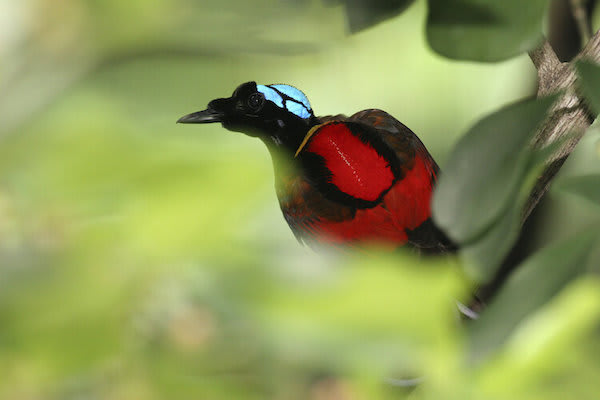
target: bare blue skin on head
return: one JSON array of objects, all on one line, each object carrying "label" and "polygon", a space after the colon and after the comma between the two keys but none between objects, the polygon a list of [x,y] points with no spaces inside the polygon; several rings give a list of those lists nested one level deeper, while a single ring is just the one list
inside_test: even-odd
[{"label": "bare blue skin on head", "polygon": [[296,115],[304,119],[308,119],[314,114],[307,98],[302,91],[292,86],[280,84],[276,84],[274,85],[257,85],[257,90],[264,94],[266,100],[271,101],[279,107],[283,108]]}]

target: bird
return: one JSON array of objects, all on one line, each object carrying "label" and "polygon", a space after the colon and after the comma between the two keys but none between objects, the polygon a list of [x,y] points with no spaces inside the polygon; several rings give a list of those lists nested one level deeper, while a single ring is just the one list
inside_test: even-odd
[{"label": "bird", "polygon": [[422,253],[443,253],[451,251],[456,247],[432,220],[431,211],[432,194],[440,171],[437,164],[419,138],[407,127],[388,113],[379,109],[365,109],[348,117],[342,114],[316,117],[305,93],[295,87],[287,84],[261,84],[251,81],[239,85],[230,97],[211,100],[205,110],[191,113],[179,118],[178,123],[193,124],[220,123],[226,129],[260,139],[266,146],[273,161],[275,189],[284,218],[299,242],[315,248],[325,245],[354,247],[371,244],[379,244],[393,248],[408,246]]}]

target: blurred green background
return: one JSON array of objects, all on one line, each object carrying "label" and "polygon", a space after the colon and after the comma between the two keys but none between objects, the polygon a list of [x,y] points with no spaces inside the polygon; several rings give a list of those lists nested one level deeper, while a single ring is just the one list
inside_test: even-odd
[{"label": "blurred green background", "polygon": [[[416,132],[442,166],[453,144],[476,120],[505,104],[535,93],[535,70],[526,56],[493,65],[449,61],[430,51],[424,37],[425,3],[420,0],[398,17],[350,37],[346,34],[344,9],[318,1],[166,0],[143,1],[89,0],[5,0],[0,3],[0,357],[0,399],[215,399],[532,398],[594,398],[600,388],[599,282],[591,278],[578,279],[549,304],[522,323],[503,349],[482,363],[468,363],[466,333],[454,308],[454,299],[468,300],[472,284],[462,275],[457,260],[421,260],[410,254],[318,254],[298,245],[282,217],[274,194],[271,162],[263,145],[257,140],[213,126],[176,126],[179,116],[204,108],[210,99],[227,96],[242,82],[289,83],[305,91],[317,115],[355,112],[373,106],[388,111]],[[540,243],[562,237],[597,210],[581,201],[554,193]],[[598,129],[586,137],[565,171],[598,171]],[[393,379],[423,379],[416,388],[400,388]]]}]

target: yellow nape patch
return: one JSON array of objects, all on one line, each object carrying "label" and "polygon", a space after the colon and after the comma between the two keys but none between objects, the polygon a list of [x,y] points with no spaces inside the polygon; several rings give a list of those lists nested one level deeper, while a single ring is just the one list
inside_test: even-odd
[{"label": "yellow nape patch", "polygon": [[312,135],[318,130],[322,127],[328,124],[330,124],[335,122],[337,121],[329,121],[322,124],[317,125],[311,128],[308,132],[299,146],[294,156],[295,157],[299,156],[298,155],[305,146]]}]

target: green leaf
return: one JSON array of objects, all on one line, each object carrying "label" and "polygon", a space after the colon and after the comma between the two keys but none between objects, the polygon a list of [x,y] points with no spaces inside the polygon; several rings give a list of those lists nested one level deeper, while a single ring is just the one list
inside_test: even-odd
[{"label": "green leaf", "polygon": [[600,229],[596,227],[582,232],[560,243],[544,249],[535,254],[524,262],[509,279],[488,308],[483,312],[478,320],[473,322],[469,330],[470,344],[470,357],[474,360],[481,360],[501,346],[507,339],[520,322],[547,302],[573,279],[586,270],[586,262],[598,241],[600,234]]},{"label": "green leaf", "polygon": [[557,189],[575,194],[596,204],[600,205],[600,174],[592,174],[588,175],[578,176],[564,178],[558,182]]},{"label": "green leaf", "polygon": [[521,228],[522,211],[539,176],[547,162],[550,155],[555,153],[568,138],[563,138],[541,149],[537,149],[529,153],[529,161],[517,192],[510,196],[514,200],[509,202],[499,217],[484,234],[480,235],[475,241],[463,246],[460,251],[464,259],[466,272],[477,282],[487,282],[491,280],[507,254],[518,239]]},{"label": "green leaf", "polygon": [[513,206],[509,206],[487,232],[478,240],[459,249],[465,261],[465,268],[470,277],[478,282],[486,282],[493,278],[495,272],[519,236],[521,226],[520,221],[521,210],[524,203],[524,198]]},{"label": "green leaf", "polygon": [[412,4],[415,0],[341,0],[346,6],[346,12],[348,20],[348,24],[350,32],[355,33],[368,28],[397,15],[402,12]]},{"label": "green leaf", "polygon": [[518,55],[536,47],[542,41],[542,25],[548,0],[530,0],[525,3],[520,0],[428,0],[429,8],[429,13],[427,21],[427,36],[430,46],[441,55],[454,59],[492,62],[504,60]]},{"label": "green leaf", "polygon": [[587,61],[579,61],[576,66],[580,78],[581,90],[593,109],[596,115],[600,114],[600,65]]},{"label": "green leaf", "polygon": [[507,208],[520,188],[530,163],[531,151],[528,145],[537,127],[545,117],[556,96],[551,96],[543,99],[527,100],[511,105],[485,118],[476,124],[456,145],[441,176],[434,196],[433,211],[434,218],[440,227],[457,243],[466,244],[474,240],[492,225]]}]

